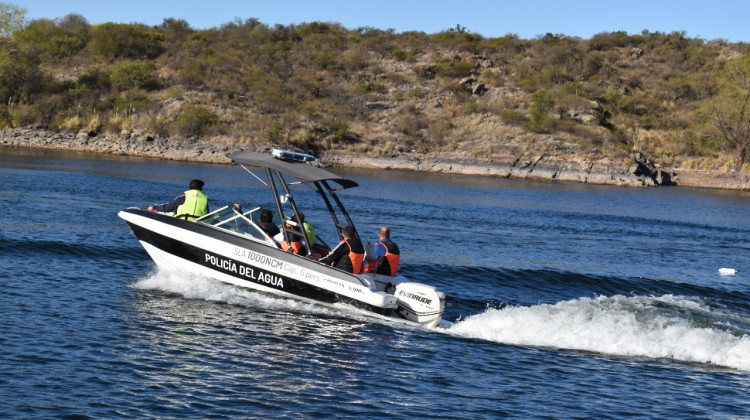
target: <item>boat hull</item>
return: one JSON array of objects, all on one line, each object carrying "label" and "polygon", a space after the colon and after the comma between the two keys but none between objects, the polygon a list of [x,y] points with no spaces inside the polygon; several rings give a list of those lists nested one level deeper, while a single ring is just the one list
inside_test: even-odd
[{"label": "boat hull", "polygon": [[231,233],[201,223],[187,222],[167,216],[138,209],[120,211],[119,216],[126,221],[135,235],[158,266],[171,270],[184,270],[239,286],[284,296],[308,299],[329,304],[342,303],[352,305],[382,315],[391,316],[398,306],[396,297],[383,292],[374,291],[358,277],[297,255],[290,254],[254,239]]}]

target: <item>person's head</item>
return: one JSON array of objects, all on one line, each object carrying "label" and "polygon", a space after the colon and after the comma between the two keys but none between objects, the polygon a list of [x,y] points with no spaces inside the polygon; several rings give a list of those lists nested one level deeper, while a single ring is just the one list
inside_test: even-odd
[{"label": "person's head", "polygon": [[299,218],[301,223],[304,223],[305,221],[305,217],[304,213],[300,211],[299,213],[298,211]]},{"label": "person's head", "polygon": [[345,226],[342,232],[342,236],[346,239],[349,239],[355,237],[355,230],[353,226],[349,225]]},{"label": "person's head", "polygon": [[390,238],[390,232],[389,228],[384,226],[385,227],[381,227],[378,233],[379,238],[382,239]]},{"label": "person's head", "polygon": [[203,185],[204,187],[204,183],[202,180],[196,179],[194,179],[190,181],[189,185],[189,189],[194,190],[202,190]]},{"label": "person's head", "polygon": [[270,210],[265,210],[263,211],[262,211],[259,217],[260,222],[265,223],[267,223],[272,222],[273,216]]}]

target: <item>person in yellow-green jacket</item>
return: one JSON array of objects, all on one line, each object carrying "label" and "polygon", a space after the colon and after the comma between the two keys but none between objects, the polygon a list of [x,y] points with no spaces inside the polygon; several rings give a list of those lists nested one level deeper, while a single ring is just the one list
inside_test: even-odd
[{"label": "person in yellow-green jacket", "polygon": [[161,204],[156,204],[148,207],[149,211],[163,212],[166,213],[173,212],[175,217],[190,221],[192,221],[201,216],[206,215],[209,211],[207,196],[202,191],[202,187],[204,186],[204,182],[198,179],[190,180],[189,186],[189,190],[169,202]]}]

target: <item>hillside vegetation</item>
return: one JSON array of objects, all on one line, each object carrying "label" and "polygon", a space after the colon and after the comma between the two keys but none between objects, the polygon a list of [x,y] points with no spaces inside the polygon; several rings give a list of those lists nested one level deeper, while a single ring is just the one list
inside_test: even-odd
[{"label": "hillside vegetation", "polygon": [[59,19],[29,21],[0,36],[0,128],[33,126],[120,136],[137,133],[166,138],[204,139],[262,146],[270,144],[319,153],[333,151],[376,156],[399,152],[464,154],[479,157],[508,157],[542,153],[569,159],[627,161],[631,150],[637,149],[664,166],[703,169],[741,169],[749,151],[741,129],[748,124],[744,113],[736,114],[747,105],[744,77],[748,70],[748,44],[687,38],[684,33],[645,32],[633,36],[623,32],[600,33],[588,40],[551,33],[527,41],[514,35],[486,39],[459,26],[432,35],[419,32],[398,33],[374,28],[347,29],[338,24],[317,22],[271,27],[255,19],[239,20],[206,30],[193,29],[184,20],[166,19],[156,28],[135,23],[90,25],[81,15],[69,15]]}]

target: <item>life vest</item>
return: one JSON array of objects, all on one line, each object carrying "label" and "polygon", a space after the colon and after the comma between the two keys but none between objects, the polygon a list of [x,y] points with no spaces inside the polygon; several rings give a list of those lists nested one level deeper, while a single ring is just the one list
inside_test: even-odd
[{"label": "life vest", "polygon": [[376,274],[386,274],[394,277],[396,276],[400,259],[400,251],[397,245],[391,241],[379,241],[378,244],[382,244],[386,251],[385,255],[378,257],[376,264]]},{"label": "life vest", "polygon": [[177,208],[174,214],[174,217],[181,218],[185,220],[192,221],[201,216],[205,215],[208,211],[208,203],[207,196],[201,191],[195,189],[184,192],[185,202]]},{"label": "life vest", "polygon": [[346,242],[350,250],[349,257],[351,261],[352,265],[352,274],[360,274],[363,268],[364,254],[364,249],[362,248],[360,243],[359,249],[352,249],[352,246],[347,239]]},{"label": "life vest", "polygon": [[[355,274],[359,274],[363,271],[364,253],[364,249],[359,241],[354,242],[354,249],[351,244],[346,238],[339,243],[346,243],[349,249],[348,257],[351,265],[352,273]],[[348,269],[345,262],[342,265],[343,255],[337,264],[334,260],[331,265],[344,270]]]},{"label": "life vest", "polygon": [[308,222],[303,222],[303,227],[311,246],[315,243],[316,239],[316,231],[312,224]]},{"label": "life vest", "polygon": [[[291,247],[293,254],[298,254],[303,253],[304,248],[301,243],[300,241],[292,241],[291,243]],[[284,251],[288,251],[290,248],[290,244],[286,241],[282,241],[281,246],[281,247]]]}]

